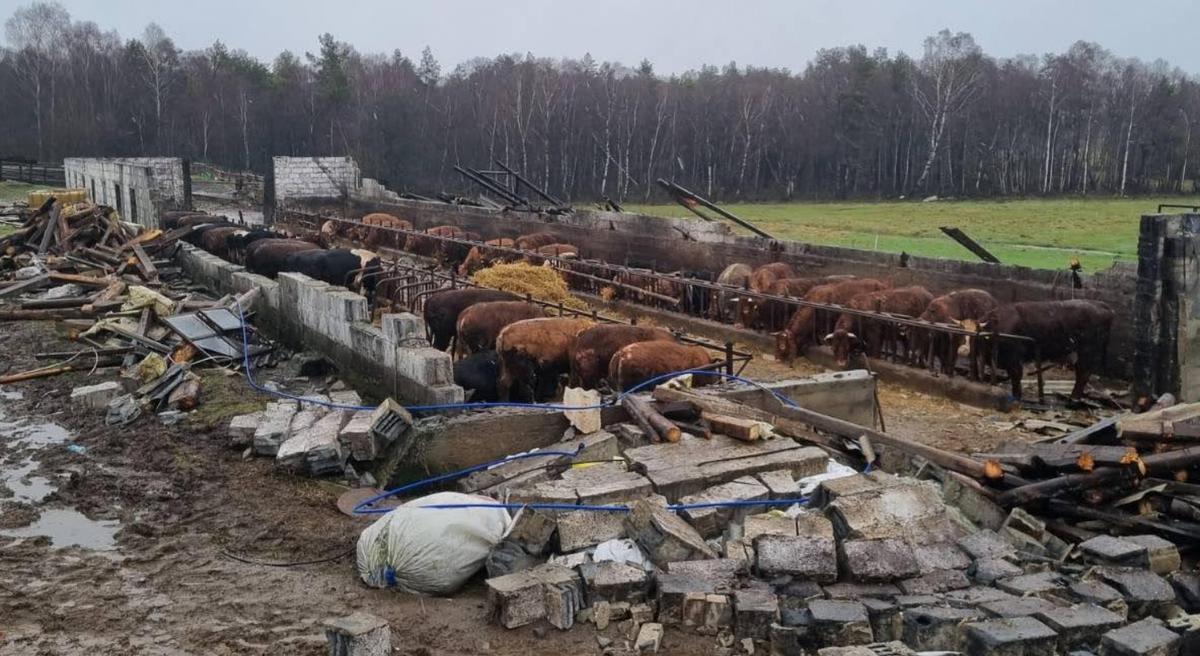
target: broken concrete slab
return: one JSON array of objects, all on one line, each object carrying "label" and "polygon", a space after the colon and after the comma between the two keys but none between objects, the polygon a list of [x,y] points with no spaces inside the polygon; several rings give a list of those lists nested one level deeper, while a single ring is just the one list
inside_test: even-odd
[{"label": "broken concrete slab", "polygon": [[983,611],[989,616],[995,618],[1007,618],[1029,616],[1034,616],[1040,613],[1052,612],[1061,607],[1051,601],[1038,597],[1013,597],[1008,599],[1003,599],[979,604],[978,608]]},{"label": "broken concrete slab", "polygon": [[654,485],[656,491],[674,502],[687,495],[700,493],[705,488],[729,482],[740,477],[768,471],[786,470],[796,477],[807,476],[825,471],[828,455],[817,447],[798,447],[794,441],[781,439],[744,442],[721,435],[714,435],[711,440],[697,439],[685,439],[673,444],[656,444],[628,450],[624,454],[638,471],[646,475]]},{"label": "broken concrete slab", "polygon": [[970,582],[961,570],[940,570],[928,574],[900,581],[898,585],[906,594],[913,595],[935,594],[970,587]]},{"label": "broken concrete slab", "polygon": [[558,540],[561,552],[571,552],[588,548],[609,540],[627,537],[623,512],[567,512],[558,514],[557,521]]},{"label": "broken concrete slab", "polygon": [[1173,587],[1162,577],[1145,569],[1128,568],[1103,567],[1094,569],[1094,574],[1106,583],[1119,591],[1125,599],[1128,609],[1128,615],[1131,620],[1138,620],[1153,615],[1164,619],[1175,604],[1175,595]]},{"label": "broken concrete slab", "polygon": [[664,632],[664,628],[662,624],[654,623],[644,623],[638,631],[637,636],[634,642],[634,647],[637,652],[655,653],[659,650]]},{"label": "broken concrete slab", "polygon": [[339,433],[347,414],[338,410],[327,414],[308,427],[289,436],[278,448],[276,456],[276,465],[288,471],[316,476],[341,472],[346,459],[339,438]]},{"label": "broken concrete slab", "polygon": [[553,564],[545,564],[537,567],[486,580],[488,615],[507,628],[513,628],[526,625],[544,618],[558,628],[570,628],[574,621],[575,614],[581,609],[584,596],[582,580],[573,570]]},{"label": "broken concrete slab", "polygon": [[372,411],[364,410],[352,413],[348,422],[343,426],[338,438],[343,444],[352,459],[363,462],[374,460],[380,453],[382,445],[377,442],[371,430]]},{"label": "broken concrete slab", "polygon": [[995,558],[985,558],[974,561],[968,572],[972,578],[981,583],[993,583],[1000,579],[1011,578],[1025,574],[1023,569],[1006,560]]},{"label": "broken concrete slab", "polygon": [[[525,507],[517,511],[513,518],[505,539],[514,542],[530,555],[539,556],[547,553],[550,542],[557,528],[556,520],[545,512]],[[569,513],[562,516],[586,515],[591,513]]]},{"label": "broken concrete slab", "polygon": [[591,462],[611,460],[620,456],[616,437],[607,431],[599,431],[592,434],[561,441],[547,446],[544,450],[548,452],[575,453],[573,457],[560,455],[514,459],[497,466],[471,474],[460,481],[459,487],[463,492],[487,494],[502,497],[506,491],[523,485],[551,479],[551,472],[565,469],[573,462]]},{"label": "broken concrete slab", "polygon": [[839,561],[843,572],[852,582],[884,582],[913,577],[920,573],[920,567],[909,544],[905,541],[897,538],[867,539],[843,540],[839,545]]},{"label": "broken concrete slab", "polygon": [[1062,592],[1065,588],[1062,577],[1053,572],[1039,572],[998,580],[995,585],[1004,591],[1017,596],[1043,595]]},{"label": "broken concrete slab", "polygon": [[695,495],[689,495],[680,499],[680,504],[693,507],[683,510],[682,515],[703,537],[708,538],[719,536],[731,521],[738,521],[749,513],[761,510],[761,508],[749,507],[738,508],[705,506],[710,503],[729,501],[739,501],[743,502],[765,500],[769,498],[769,489],[753,477],[745,476],[730,482],[708,488]]},{"label": "broken concrete slab", "polygon": [[647,597],[652,581],[650,575],[642,568],[615,562],[607,561],[596,564],[593,575],[586,580],[591,598],[613,603],[624,602],[632,604],[643,602]]},{"label": "broken concrete slab", "polygon": [[765,640],[770,638],[770,626],[779,620],[779,605],[777,596],[770,590],[752,588],[736,591],[733,596],[735,620],[735,632],[738,637]]},{"label": "broken concrete slab", "polygon": [[1037,620],[1030,617],[1017,617],[990,620],[966,624],[967,656],[1037,656],[1056,653],[1057,633]]},{"label": "broken concrete slab", "polygon": [[574,488],[576,496],[581,504],[594,505],[620,504],[647,497],[653,493],[651,482],[641,475],[627,470],[619,463],[603,463],[577,468],[568,469],[563,474],[561,482]]},{"label": "broken concrete slab", "polygon": [[873,635],[866,607],[861,602],[836,600],[815,600],[808,603],[813,635],[819,644],[830,646],[846,646],[867,644],[873,642]]},{"label": "broken concrete slab", "polygon": [[1178,547],[1174,543],[1156,535],[1132,535],[1123,537],[1124,539],[1145,548],[1145,553],[1141,557],[1137,565],[1145,567],[1156,574],[1165,575],[1180,569],[1182,563]]},{"label": "broken concrete slab", "polygon": [[715,553],[710,549],[698,532],[682,519],[663,507],[649,500],[644,499],[634,502],[625,518],[626,535],[635,540],[655,565],[665,569],[671,561],[710,559],[717,557]]},{"label": "broken concrete slab", "polygon": [[746,572],[745,564],[736,560],[726,559],[714,559],[712,560],[701,560],[679,561],[669,563],[667,569],[671,574],[675,574],[695,577],[713,583],[714,589],[733,588],[737,585],[740,575]]},{"label": "broken concrete slab", "polygon": [[836,545],[835,540],[830,536],[814,535],[803,535],[793,536],[768,534],[757,537],[754,541],[756,567],[759,572],[768,576],[785,574],[822,583],[834,583],[838,576]]},{"label": "broken concrete slab", "polygon": [[989,558],[1002,559],[1016,555],[1013,544],[991,529],[984,529],[963,537],[957,541],[958,546],[972,558],[977,559]]},{"label": "broken concrete slab", "polygon": [[928,482],[899,485],[891,485],[839,497],[826,506],[826,513],[833,523],[838,536],[843,539],[868,539],[899,538],[906,539],[915,544],[952,541],[957,540],[959,531],[950,520],[936,484]]},{"label": "broken concrete slab", "polygon": [[1178,656],[1181,640],[1179,635],[1165,627],[1162,621],[1156,618],[1150,617],[1108,632],[1102,636],[1100,647],[1100,656]]},{"label": "broken concrete slab", "polygon": [[800,487],[790,470],[775,470],[756,474],[755,478],[768,489],[770,499],[796,499],[800,497]]},{"label": "broken concrete slab", "polygon": [[227,433],[230,446],[239,449],[243,449],[251,444],[258,425],[263,421],[264,411],[252,413],[233,417],[230,422]]},{"label": "broken concrete slab", "polygon": [[275,456],[279,446],[287,437],[293,418],[297,414],[298,406],[294,400],[282,400],[267,405],[262,420],[256,429],[252,441],[255,454]]},{"label": "broken concrete slab", "polygon": [[77,387],[71,390],[70,403],[76,407],[84,407],[96,410],[106,409],[108,403],[125,392],[123,386],[118,381],[107,381],[101,383]]}]

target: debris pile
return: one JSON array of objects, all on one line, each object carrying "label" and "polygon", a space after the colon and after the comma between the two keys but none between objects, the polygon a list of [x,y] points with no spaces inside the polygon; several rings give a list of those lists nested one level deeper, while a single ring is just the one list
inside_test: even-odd
[{"label": "debris pile", "polygon": [[[686,428],[676,443],[630,419],[546,447],[553,457],[516,459],[461,479],[460,491],[523,506],[487,560],[488,611],[493,621],[508,628],[546,623],[561,629],[591,623],[604,653],[653,652],[672,640],[671,629],[713,637],[718,653],[912,654],[919,651],[948,651],[969,654],[1183,654],[1200,648],[1200,576],[1189,559],[1196,525],[1170,516],[1170,506],[1200,507],[1195,487],[1177,480],[1198,462],[1183,449],[1142,456],[1115,441],[1139,441],[1151,426],[1161,427],[1155,450],[1192,430],[1185,421],[1200,410],[1178,407],[1157,416],[1111,420],[1064,445],[1036,444],[970,459],[783,405],[764,410],[727,399],[728,387],[696,391],[659,389],[640,403]],[[907,476],[864,467],[863,455]],[[1106,482],[1101,495],[1091,481],[1098,473]],[[1021,493],[1037,485],[1044,494]]]},{"label": "debris pile", "polygon": [[105,412],[107,423],[124,426],[146,412],[158,413],[163,422],[172,424],[201,403],[201,384],[194,367],[241,366],[246,359],[262,364],[275,350],[248,328],[243,332],[242,313],[252,310],[256,294],[213,299],[181,277],[170,257],[177,240],[193,228],[165,233],[122,222],[113,208],[85,202],[62,206],[52,196],[38,207],[17,209],[21,226],[1,239],[0,274],[0,320],[42,320],[54,322],[60,333],[79,343],[78,350],[34,354],[51,365],[0,376],[1,385],[74,371],[105,372],[119,370],[118,379],[74,388],[70,398],[85,407]]}]

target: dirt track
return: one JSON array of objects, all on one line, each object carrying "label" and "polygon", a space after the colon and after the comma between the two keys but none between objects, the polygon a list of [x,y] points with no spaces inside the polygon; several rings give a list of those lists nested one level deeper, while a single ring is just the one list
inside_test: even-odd
[{"label": "dirt track", "polygon": [[[222,554],[227,551],[255,561],[305,561],[347,553],[365,522],[345,517],[334,508],[335,486],[273,472],[270,459],[246,459],[224,445],[223,432],[186,422],[171,428],[145,416],[125,430],[104,427],[101,412],[71,407],[67,399],[72,386],[114,379],[115,371],[89,377],[86,371],[8,387],[0,406],[0,482],[20,474],[0,490],[0,654],[324,654],[326,647],[318,622],[325,617],[363,609],[390,620],[398,654],[552,654],[601,653],[591,626],[568,632],[500,629],[486,622],[480,579],[451,599],[424,599],[364,587],[357,578],[351,554],[320,564],[284,568],[247,564]],[[949,447],[973,449],[1017,433],[986,431],[993,414],[885,387],[882,397],[891,430]],[[113,549],[54,548],[48,538],[6,537],[39,514],[45,519],[70,508],[116,528]],[[74,345],[56,337],[48,324],[9,323],[0,344],[0,370],[15,371],[37,367],[33,352],[70,349]],[[664,653],[712,654],[714,639],[669,631]],[[38,447],[28,436],[45,433],[44,421],[63,427]],[[234,396],[253,395],[241,378],[224,379]],[[40,486],[49,495],[34,504],[19,497]],[[112,530],[80,519],[77,523],[102,538]],[[777,364],[753,374],[785,373]],[[82,455],[67,448],[69,443],[84,447]],[[614,625],[604,635],[619,639]]]}]

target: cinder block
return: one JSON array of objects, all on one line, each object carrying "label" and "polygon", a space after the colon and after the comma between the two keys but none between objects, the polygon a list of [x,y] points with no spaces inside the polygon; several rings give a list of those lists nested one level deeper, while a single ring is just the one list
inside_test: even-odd
[{"label": "cinder block", "polygon": [[107,381],[102,383],[77,387],[72,390],[70,397],[71,405],[81,405],[93,409],[105,409],[110,401],[121,395],[125,391],[120,383],[115,381]]},{"label": "cinder block", "polygon": [[843,540],[840,544],[840,561],[844,572],[852,581],[865,582],[886,582],[915,576],[921,571],[912,549],[906,541],[894,538],[873,540]]},{"label": "cinder block", "polygon": [[634,502],[626,518],[626,534],[635,540],[652,561],[661,568],[665,568],[668,563],[681,560],[694,560],[715,558],[716,556],[696,531],[682,519],[663,507],[649,500],[644,499]]},{"label": "cinder block", "polygon": [[625,537],[625,526],[622,514],[613,512],[564,512],[557,517],[557,527],[560,550],[564,552],[571,552],[597,545],[608,540]]},{"label": "cinder block", "polygon": [[423,345],[428,347],[427,328],[423,319],[416,314],[404,312],[405,313],[385,314],[381,316],[381,325],[385,338],[392,342],[397,346],[414,347]]},{"label": "cinder block", "polygon": [[1033,656],[1056,653],[1057,633],[1032,617],[1016,617],[991,620],[965,625],[967,637],[967,656]]},{"label": "cinder block", "polygon": [[809,601],[808,608],[812,622],[812,628],[818,645],[843,646],[866,644],[874,641],[867,610],[863,604],[855,601],[823,600]]},{"label": "cinder block", "polygon": [[757,537],[754,542],[757,569],[767,576],[785,574],[822,583],[831,583],[837,580],[838,575],[836,545],[833,536],[809,535],[790,536],[769,534]]}]

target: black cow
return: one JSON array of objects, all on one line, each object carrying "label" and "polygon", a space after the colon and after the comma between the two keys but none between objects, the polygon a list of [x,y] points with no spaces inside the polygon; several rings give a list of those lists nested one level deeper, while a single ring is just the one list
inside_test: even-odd
[{"label": "black cow", "polygon": [[520,300],[518,296],[509,292],[487,289],[469,288],[439,291],[426,298],[423,312],[426,323],[428,336],[435,348],[446,350],[456,336],[458,318],[462,311],[477,303],[496,301],[513,301]]},{"label": "black cow", "polygon": [[226,249],[229,255],[229,260],[244,263],[246,253],[250,245],[264,239],[286,239],[286,236],[268,229],[256,228],[229,237],[226,242]]},{"label": "black cow", "polygon": [[1033,361],[1039,356],[1045,361],[1065,360],[1072,354],[1076,355],[1073,398],[1081,398],[1092,372],[1102,366],[1106,358],[1109,335],[1114,313],[1106,304],[1097,301],[1079,300],[1022,302],[999,306],[988,313],[979,324],[979,332],[1017,335],[1030,338],[1032,342],[1009,340],[982,339],[978,345],[984,362],[992,361],[992,348],[998,348],[995,359],[999,367],[1009,374],[1014,399],[1021,399],[1021,381],[1024,363]]},{"label": "black cow", "polygon": [[[706,316],[710,308],[712,297],[712,290],[701,286],[687,285],[683,296],[684,306],[684,311],[694,316]],[[716,276],[712,271],[688,270],[680,270],[681,278],[710,282],[714,282]]]},{"label": "black cow", "polygon": [[274,278],[282,271],[286,271],[287,258],[292,254],[303,251],[319,250],[320,246],[309,242],[292,239],[284,239],[269,238],[257,240],[245,249],[245,267],[252,273]]},{"label": "black cow", "polygon": [[196,227],[181,239],[194,246],[201,247],[203,243],[203,236],[207,232],[221,228],[237,227],[236,225],[224,220],[216,220],[218,217],[213,217],[214,221]]},{"label": "black cow", "polygon": [[331,250],[309,250],[291,253],[287,256],[283,270],[301,273],[314,279],[324,281],[333,285],[344,286],[368,296],[372,295],[382,269],[380,258],[373,251],[363,250],[329,249]]},{"label": "black cow", "polygon": [[499,400],[497,382],[500,372],[500,364],[498,355],[495,349],[477,352],[465,358],[459,360],[454,364],[453,375],[454,383],[462,387],[466,392],[466,400],[474,402],[493,402]]}]

